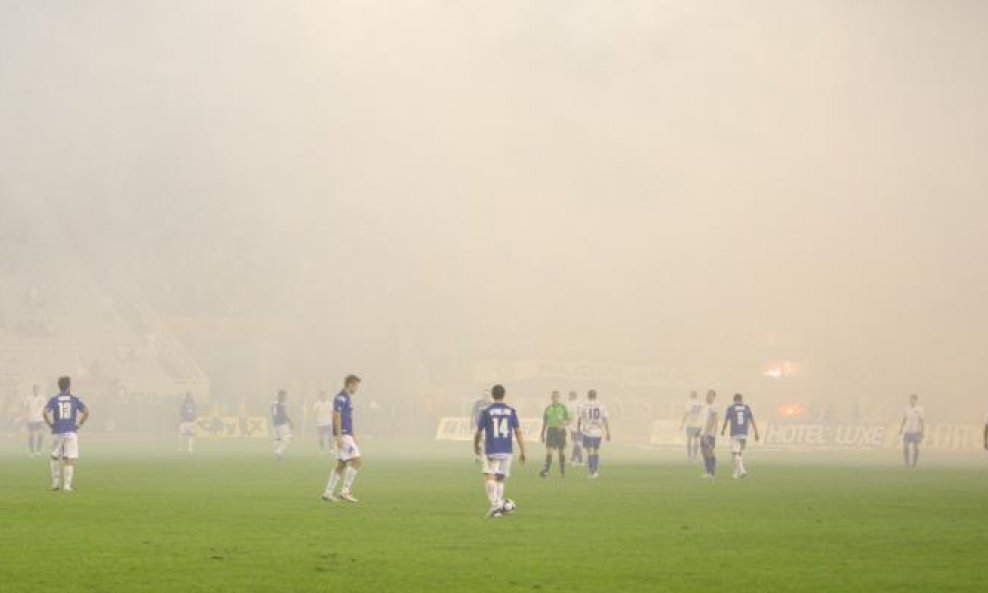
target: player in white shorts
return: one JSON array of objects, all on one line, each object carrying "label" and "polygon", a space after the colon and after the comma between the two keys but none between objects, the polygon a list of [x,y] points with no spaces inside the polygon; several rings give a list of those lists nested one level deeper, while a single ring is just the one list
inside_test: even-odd
[{"label": "player in white shorts", "polygon": [[986,412],[984,423],[984,449],[988,452],[988,412]]},{"label": "player in white shorts", "polygon": [[599,476],[599,450],[604,439],[609,442],[611,438],[608,419],[608,413],[606,407],[597,400],[597,391],[591,388],[587,394],[587,400],[579,408],[577,429],[583,436],[583,448],[587,454],[588,477],[596,480]]},{"label": "player in white shorts", "polygon": [[[353,430],[353,408],[351,398],[357,391],[362,380],[355,375],[348,375],[344,381],[344,388],[335,398],[333,404],[333,426],[334,432],[337,436],[337,465],[331,473],[325,490],[322,496],[323,501],[334,502],[341,499],[348,502],[355,503],[359,500],[352,495],[352,487],[358,472],[362,464],[361,454]],[[343,486],[338,496],[334,494],[335,487],[343,478]]]},{"label": "player in white shorts", "polygon": [[715,477],[717,461],[715,449],[718,420],[718,412],[714,405],[716,397],[716,391],[712,389],[707,391],[705,399],[706,403],[701,412],[701,451],[703,458],[705,470],[703,477],[711,480]]},{"label": "player in white shorts", "polygon": [[24,403],[27,421],[29,455],[36,456],[42,454],[43,436],[43,431],[45,426],[44,411],[48,400],[40,394],[40,385],[34,384],[32,388],[32,394],[26,398]]},{"label": "player in white shorts", "polygon": [[333,429],[333,402],[329,400],[327,393],[324,391],[319,391],[318,399],[313,405],[313,412],[315,416],[317,433],[320,451],[332,451],[334,438]]},{"label": "player in white shorts", "polygon": [[63,377],[58,378],[59,394],[51,398],[47,404],[44,413],[44,420],[52,430],[50,467],[52,478],[52,490],[64,489],[65,492],[71,492],[76,460],[79,458],[79,452],[77,431],[84,425],[90,415],[87,407],[78,397],[70,393],[70,377]]},{"label": "player in white shorts", "polygon": [[474,445],[474,453],[480,456],[483,451],[483,469],[485,489],[490,505],[487,515],[488,519],[501,517],[512,510],[504,493],[506,480],[509,476],[513,454],[513,437],[518,441],[520,462],[524,464],[526,457],[522,432],[516,410],[504,402],[506,391],[502,385],[495,385],[491,391],[492,402],[481,413],[475,426]]},{"label": "player in white shorts", "polygon": [[[903,446],[903,460],[906,468],[915,468],[918,462],[919,452],[919,446],[924,436],[925,426],[924,409],[918,405],[918,395],[912,393],[909,398],[909,403],[904,412],[900,426],[899,434],[902,438]],[[910,447],[912,451],[912,459],[910,463]]]},{"label": "player in white shorts", "polygon": [[743,457],[746,447],[749,428],[752,430],[756,443],[759,439],[759,434],[751,408],[743,402],[743,395],[737,392],[733,397],[733,404],[727,408],[721,432],[722,437],[728,425],[730,425],[731,446],[733,467],[733,479],[744,478],[747,472]]},{"label": "player in white shorts", "polygon": [[701,415],[705,405],[699,400],[697,391],[691,391],[689,398],[686,402],[683,416],[681,420],[680,430],[685,432],[688,460],[695,460],[700,449],[700,443],[703,423]]},{"label": "player in white shorts", "polygon": [[194,449],[194,441],[196,434],[197,406],[190,391],[186,393],[181,403],[179,412],[180,418],[178,451],[186,450],[188,453],[192,453]]},{"label": "player in white shorts", "polygon": [[277,461],[281,461],[284,452],[290,444],[293,435],[292,431],[293,427],[293,423],[288,415],[287,406],[287,394],[285,390],[279,390],[276,401],[272,403],[271,409],[274,438],[274,453]]}]

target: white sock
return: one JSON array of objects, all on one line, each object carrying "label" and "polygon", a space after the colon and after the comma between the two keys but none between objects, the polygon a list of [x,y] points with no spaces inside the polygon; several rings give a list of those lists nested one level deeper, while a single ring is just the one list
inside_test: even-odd
[{"label": "white sock", "polygon": [[505,486],[503,481],[496,482],[497,488],[496,490],[497,494],[497,504],[500,505],[504,503],[504,486]]},{"label": "white sock", "polygon": [[71,490],[74,471],[74,465],[66,465],[63,470],[64,478],[64,487]]},{"label": "white sock", "polygon": [[493,481],[485,481],[485,489],[489,500],[492,507],[496,506],[498,501],[498,492],[497,483]]},{"label": "white sock", "polygon": [[740,460],[738,455],[736,453],[732,458],[732,463],[734,475],[739,473],[739,464]]},{"label": "white sock", "polygon": [[357,469],[351,466],[348,466],[345,471],[344,484],[343,490],[349,493],[358,471]]},{"label": "white sock", "polygon": [[188,452],[192,452],[194,447],[194,439],[190,437],[189,437],[187,441],[187,446]]},{"label": "white sock", "polygon": [[739,472],[743,474],[743,473],[747,473],[746,472],[744,464],[742,456],[738,456],[738,460]]},{"label": "white sock", "polygon": [[61,461],[52,459],[50,462],[50,465],[52,480],[53,487],[58,486],[61,480]]},{"label": "white sock", "polygon": [[340,474],[334,469],[330,474],[330,475],[326,489],[326,494],[332,494],[340,478]]}]

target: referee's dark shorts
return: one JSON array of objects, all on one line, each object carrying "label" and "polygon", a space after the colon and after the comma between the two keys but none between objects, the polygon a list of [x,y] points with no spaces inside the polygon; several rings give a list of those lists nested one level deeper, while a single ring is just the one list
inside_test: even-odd
[{"label": "referee's dark shorts", "polygon": [[546,439],[545,444],[547,448],[561,449],[565,449],[566,445],[566,429],[561,427],[556,428],[550,427],[546,429]]}]

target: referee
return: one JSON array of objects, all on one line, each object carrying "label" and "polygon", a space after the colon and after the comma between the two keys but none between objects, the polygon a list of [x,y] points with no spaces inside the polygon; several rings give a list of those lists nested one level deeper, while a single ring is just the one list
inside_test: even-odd
[{"label": "referee", "polygon": [[561,477],[565,477],[565,466],[566,428],[571,419],[567,407],[560,402],[560,395],[559,391],[553,391],[551,395],[552,403],[545,408],[541,433],[541,439],[546,445],[545,465],[540,474],[540,478],[546,478],[551,468],[553,453],[558,452],[560,473]]}]

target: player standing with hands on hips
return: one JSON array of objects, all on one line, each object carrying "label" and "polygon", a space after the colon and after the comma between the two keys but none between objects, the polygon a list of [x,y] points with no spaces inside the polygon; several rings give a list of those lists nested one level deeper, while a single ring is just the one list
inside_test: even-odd
[{"label": "player standing with hands on hips", "polygon": [[519,450],[519,461],[523,464],[526,459],[523,437],[516,409],[504,403],[505,389],[502,385],[495,385],[491,391],[492,402],[478,417],[474,441],[474,453],[481,456],[481,438],[485,437],[482,473],[485,478],[485,489],[491,506],[487,514],[488,519],[500,517],[511,510],[507,507],[504,492],[506,479],[510,474],[510,468],[513,456],[512,435],[517,439]]},{"label": "player standing with hands on hips", "polygon": [[[352,487],[357,474],[362,464],[361,456],[353,430],[353,409],[351,397],[357,392],[361,379],[355,375],[348,375],[344,381],[344,388],[335,398],[333,402],[333,431],[336,436],[337,452],[337,465],[330,475],[326,489],[321,497],[325,501],[335,502],[340,499],[349,502],[355,503],[359,500],[352,495]],[[343,477],[343,485],[338,497],[334,494],[335,487]]]},{"label": "player standing with hands on hips", "polygon": [[51,460],[52,490],[58,491],[61,487],[65,492],[71,492],[75,463],[79,456],[77,431],[85,424],[90,415],[87,407],[78,397],[70,393],[70,377],[64,376],[58,379],[59,394],[50,399],[44,411],[44,420],[52,430],[51,447]]}]

